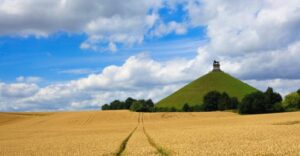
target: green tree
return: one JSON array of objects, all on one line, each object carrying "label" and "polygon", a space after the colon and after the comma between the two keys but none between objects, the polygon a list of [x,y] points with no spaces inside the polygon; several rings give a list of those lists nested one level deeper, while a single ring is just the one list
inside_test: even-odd
[{"label": "green tree", "polygon": [[177,112],[177,109],[175,107],[171,107],[170,110],[170,112]]},{"label": "green tree", "polygon": [[250,94],[249,94],[244,97],[240,105],[239,106],[239,113],[242,114],[254,114],[265,113],[265,100],[264,102],[265,96],[263,92],[255,92]]},{"label": "green tree", "polygon": [[231,97],[230,100],[229,109],[237,109],[238,107],[239,102],[237,98],[235,97]]},{"label": "green tree", "polygon": [[196,112],[200,112],[204,111],[204,109],[203,105],[195,105],[191,107],[192,111]]},{"label": "green tree", "polygon": [[242,114],[255,114],[264,113],[277,112],[282,110],[281,105],[282,98],[280,94],[273,91],[274,90],[270,87],[268,87],[268,88],[264,93],[262,92],[256,92],[245,96],[239,106],[239,112]]},{"label": "green tree", "polygon": [[230,98],[226,92],[223,92],[218,100],[218,110],[224,110],[228,109],[228,107],[230,103]]},{"label": "green tree", "polygon": [[138,112],[142,111],[143,107],[143,103],[140,101],[134,101],[130,108],[131,111],[135,111]]},{"label": "green tree", "polygon": [[182,108],[182,111],[186,112],[190,112],[191,110],[190,106],[186,103],[185,103]]},{"label": "green tree", "polygon": [[265,104],[265,108],[266,110],[264,111],[269,112],[273,112],[274,106],[276,103],[280,103],[282,102],[282,98],[280,94],[273,91],[274,90],[270,87],[268,87],[268,88],[264,94],[265,96],[265,100],[264,98]]},{"label": "green tree", "polygon": [[136,100],[130,97],[128,97],[125,101],[125,107],[126,109],[130,109],[130,107],[133,103],[133,102],[137,101]]},{"label": "green tree", "polygon": [[104,104],[102,107],[102,110],[110,110],[110,106],[108,104]]},{"label": "green tree", "polygon": [[300,94],[299,94],[295,92],[291,93],[285,96],[285,99],[283,103],[284,108],[288,110],[288,111],[298,109],[296,108],[300,108]]},{"label": "green tree", "polygon": [[218,104],[221,98],[221,94],[217,91],[210,91],[212,92],[208,92],[204,97],[203,106],[205,111],[214,111],[218,109]]}]

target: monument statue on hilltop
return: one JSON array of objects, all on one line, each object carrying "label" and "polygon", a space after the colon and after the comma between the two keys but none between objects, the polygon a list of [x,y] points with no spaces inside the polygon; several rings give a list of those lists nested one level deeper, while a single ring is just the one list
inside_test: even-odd
[{"label": "monument statue on hilltop", "polygon": [[215,60],[214,59],[213,66],[213,71],[221,71],[220,66],[220,62]]}]

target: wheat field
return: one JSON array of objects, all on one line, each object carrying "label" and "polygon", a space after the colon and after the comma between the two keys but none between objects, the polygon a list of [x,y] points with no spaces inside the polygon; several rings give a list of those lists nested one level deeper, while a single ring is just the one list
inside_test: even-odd
[{"label": "wheat field", "polygon": [[0,156],[46,156],[91,155],[95,156],[102,155],[296,155],[300,155],[300,112],[257,115],[247,115],[243,116],[230,112],[212,112],[190,113],[138,113],[126,111],[85,111],[81,112],[60,112],[38,113],[0,113]]}]

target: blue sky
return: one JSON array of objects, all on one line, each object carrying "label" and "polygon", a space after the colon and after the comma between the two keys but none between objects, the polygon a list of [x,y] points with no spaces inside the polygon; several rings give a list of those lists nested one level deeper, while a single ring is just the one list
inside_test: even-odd
[{"label": "blue sky", "polygon": [[[34,76],[42,78],[46,84],[57,81],[63,81],[75,79],[82,77],[91,73],[99,72],[108,65],[122,65],[127,58],[142,52],[146,52],[154,59],[162,61],[174,58],[190,58],[195,57],[198,46],[200,45],[206,40],[205,35],[205,27],[196,27],[188,30],[185,34],[177,35],[172,33],[162,37],[148,37],[141,43],[129,46],[120,44],[117,52],[113,52],[105,50],[96,51],[91,49],[81,49],[79,45],[87,39],[87,35],[83,34],[70,34],[63,32],[59,32],[49,36],[38,38],[34,36],[25,37],[11,36],[2,36],[0,39],[1,42],[0,47],[1,54],[0,63],[0,71],[1,69],[0,77],[3,82],[14,82],[17,77],[22,76],[26,77],[30,76]],[[180,11],[173,12],[171,18],[167,12],[163,10],[161,15],[168,20],[179,20],[182,12]]]},{"label": "blue sky", "polygon": [[173,92],[194,79],[210,71],[212,60],[220,60],[222,70],[262,90],[270,86],[283,95],[300,88],[300,64],[298,60],[300,53],[300,13],[298,0],[293,0],[286,2],[279,0],[232,1],[228,0],[173,0],[169,1],[159,0],[124,1],[118,0],[109,1],[99,0],[84,1],[80,0],[31,0],[25,1],[19,0],[13,1],[5,0],[0,2],[0,111],[44,111],[97,109],[102,105],[115,99],[124,99],[128,97],[141,98],[150,98],[157,101]]}]

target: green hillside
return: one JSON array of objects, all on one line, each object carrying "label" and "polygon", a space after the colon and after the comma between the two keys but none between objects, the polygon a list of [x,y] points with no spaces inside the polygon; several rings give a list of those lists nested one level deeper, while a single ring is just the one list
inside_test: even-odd
[{"label": "green hillside", "polygon": [[224,72],[220,71],[213,71],[195,80],[167,97],[158,102],[157,105],[159,107],[169,107],[182,108],[182,107],[184,103],[188,103],[190,105],[201,104],[203,100],[203,97],[207,92],[215,90],[220,92],[224,92],[224,91],[230,95],[228,96],[233,96],[238,98],[240,100],[247,94],[257,91],[255,88],[235,78]]}]

